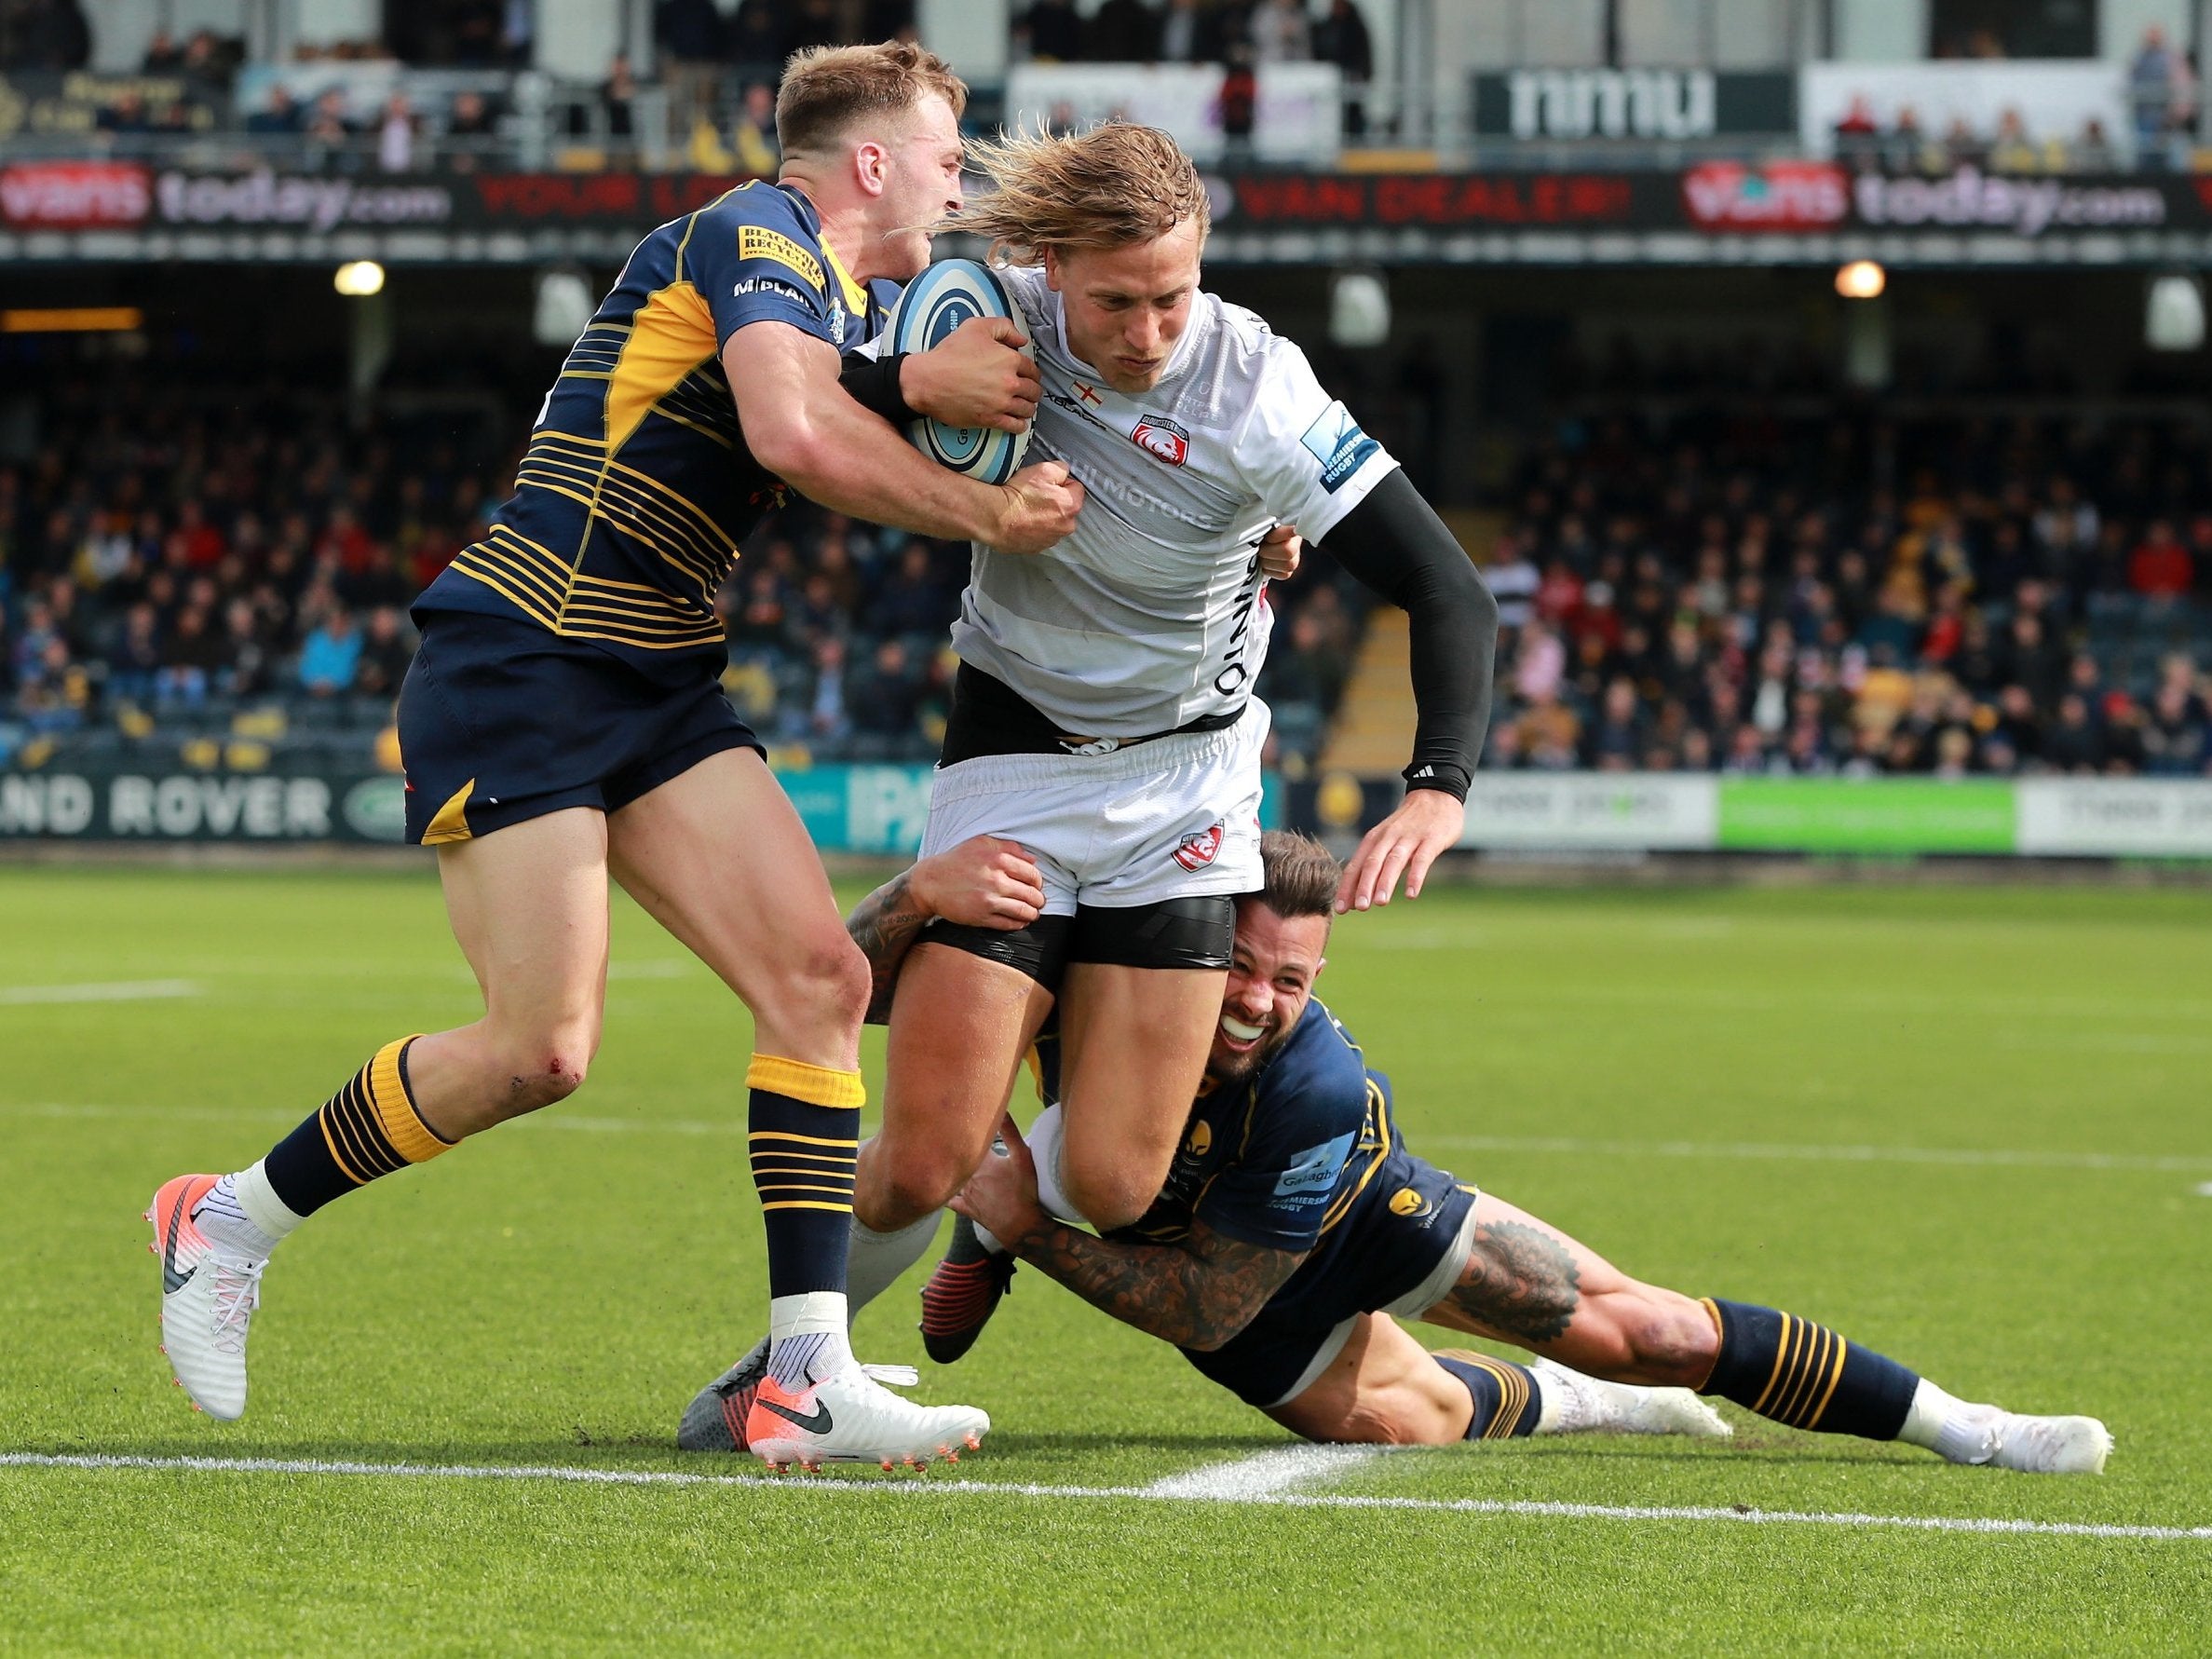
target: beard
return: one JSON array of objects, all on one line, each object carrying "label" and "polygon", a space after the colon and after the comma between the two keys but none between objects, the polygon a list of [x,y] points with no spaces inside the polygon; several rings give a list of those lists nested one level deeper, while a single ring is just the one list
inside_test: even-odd
[{"label": "beard", "polygon": [[1260,1068],[1287,1038],[1293,1027],[1282,1026],[1271,1030],[1249,1052],[1240,1054],[1224,1051],[1217,1042],[1211,1049],[1204,1073],[1218,1083],[1233,1084],[1244,1081]]}]

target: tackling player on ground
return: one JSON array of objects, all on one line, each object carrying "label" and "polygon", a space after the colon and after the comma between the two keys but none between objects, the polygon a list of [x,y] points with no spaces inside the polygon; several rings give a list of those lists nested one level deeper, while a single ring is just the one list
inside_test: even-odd
[{"label": "tackling player on ground", "polygon": [[[1017,1257],[1129,1325],[1178,1345],[1199,1371],[1310,1440],[1433,1444],[1594,1428],[1716,1435],[1727,1428],[1680,1390],[1721,1396],[1790,1427],[1920,1445],[1954,1462],[2053,1474],[2100,1471],[2111,1438],[2093,1418],[2028,1416],[1959,1400],[1901,1365],[1810,1321],[1763,1306],[1685,1295],[1631,1279],[1573,1238],[1409,1153],[1394,1124],[1390,1086],[1311,991],[1323,965],[1338,869],[1324,850],[1302,837],[1275,832],[1264,838],[1265,888],[1239,903],[1234,959],[1206,1074],[1162,1193],[1136,1225],[1101,1238],[1067,1223],[1042,1153],[1061,1132],[1052,1039],[1039,1041],[1038,1072],[1048,1108],[1025,1140],[1006,1121],[1006,1156],[987,1158],[958,1198],[955,1247],[923,1293],[925,1343],[935,1359],[965,1355],[1004,1293]],[[903,879],[908,901],[999,927],[1022,915],[1038,892],[1021,850],[986,839],[922,863]],[[1429,1353],[1395,1322],[1406,1317],[1536,1351],[1532,1367],[1470,1352]],[[710,1390],[685,1421],[687,1445],[729,1447],[726,1405],[750,1380],[735,1374]],[[895,972],[912,931],[887,935],[871,926],[872,898],[850,919],[879,978]]]},{"label": "tackling player on ground", "polygon": [[[568,357],[538,415],[510,500],[415,605],[423,639],[400,700],[410,840],[435,847],[453,929],[485,998],[484,1016],[458,1030],[394,1039],[268,1155],[229,1176],[182,1176],[162,1186],[149,1212],[164,1270],[162,1332],[177,1381],[211,1415],[236,1419],[246,1407],[245,1343],[265,1263],[280,1241],[322,1205],[579,1088],[601,1037],[610,874],[753,1010],[757,1043],[748,1072],[752,1165],[766,1217],[774,1346],[751,1438],[772,1462],[927,1457],[983,1432],[982,1412],[917,1407],[882,1390],[850,1356],[842,1288],[862,1089],[856,1047],[870,974],[846,935],[807,832],[718,686],[726,659],[712,600],[748,535],[789,485],[852,516],[1032,554],[1068,533],[1082,495],[1053,464],[993,489],[934,467],[840,386],[844,352],[871,337],[883,313],[870,279],[910,279],[929,261],[928,226],[961,202],[963,85],[934,55],[899,44],[800,53],[778,97],[782,177],[741,187],[645,238]],[[880,409],[1018,426],[1029,401],[1000,323],[921,358],[860,367],[854,388]]]},{"label": "tackling player on ground", "polygon": [[1262,590],[1269,551],[1296,527],[1410,618],[1418,726],[1405,802],[1361,847],[1339,896],[1350,908],[1387,902],[1402,877],[1417,892],[1435,854],[1455,842],[1487,715],[1497,608],[1463,551],[1391,458],[1320,385],[1297,347],[1198,286],[1209,209],[1199,173],[1164,133],[1116,123],[1076,137],[1015,140],[978,150],[995,189],[954,223],[991,242],[1034,349],[1043,387],[1029,453],[1065,461],[1088,501],[1071,537],[1040,559],[1015,558],[979,539],[953,640],[961,660],[926,832],[925,853],[987,833],[1018,841],[1034,855],[1045,891],[1038,917],[1007,932],[937,921],[906,964],[891,1011],[884,1125],[859,1158],[850,1290],[857,1309],[927,1249],[938,1210],[977,1165],[1047,1008],[1060,1008],[1067,1114],[1057,1175],[1075,1211],[1109,1229],[1136,1219],[1159,1190],[1205,1062],[1233,931],[1234,895],[1256,888],[1265,704],[1252,695],[1271,626]]}]

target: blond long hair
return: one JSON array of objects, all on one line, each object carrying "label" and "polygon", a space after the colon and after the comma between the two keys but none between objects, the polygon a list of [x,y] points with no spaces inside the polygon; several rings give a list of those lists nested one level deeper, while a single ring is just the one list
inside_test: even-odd
[{"label": "blond long hair", "polygon": [[969,163],[986,176],[994,188],[938,227],[975,235],[989,242],[993,258],[1016,265],[1040,265],[1046,251],[1110,250],[1156,240],[1186,222],[1195,222],[1201,243],[1210,223],[1209,197],[1194,165],[1167,133],[1133,123],[1109,122],[1084,133],[1064,136],[1015,133],[970,144]]}]

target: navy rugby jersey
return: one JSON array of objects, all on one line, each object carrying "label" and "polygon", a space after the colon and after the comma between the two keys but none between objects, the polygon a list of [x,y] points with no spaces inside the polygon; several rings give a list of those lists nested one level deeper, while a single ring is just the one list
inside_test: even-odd
[{"label": "navy rugby jersey", "polygon": [[465,611],[519,619],[612,653],[658,682],[674,685],[719,673],[726,656],[713,598],[737,560],[740,542],[777,503],[782,485],[748,453],[720,352],[731,333],[752,322],[785,322],[844,351],[874,336],[894,288],[858,285],[821,238],[817,211],[799,191],[755,180],[648,234],[570,352],[540,410],[510,497],[495,512],[487,537],[465,550],[416,602],[417,612]]},{"label": "navy rugby jersey", "polygon": [[[1456,1184],[1448,1174],[1408,1153],[1394,1132],[1389,1079],[1367,1067],[1356,1041],[1318,999],[1311,999],[1294,1031],[1251,1077],[1237,1085],[1208,1088],[1196,1101],[1160,1196],[1138,1221],[1107,1236],[1128,1243],[1173,1244],[1187,1237],[1194,1217],[1240,1243],[1310,1254],[1269,1303],[1270,1312],[1296,1312],[1304,1301],[1378,1308],[1419,1283],[1434,1261],[1412,1235],[1443,1214]],[[1058,1039],[1048,1029],[1032,1054],[1039,1094],[1049,1102],[1058,1098]]]}]

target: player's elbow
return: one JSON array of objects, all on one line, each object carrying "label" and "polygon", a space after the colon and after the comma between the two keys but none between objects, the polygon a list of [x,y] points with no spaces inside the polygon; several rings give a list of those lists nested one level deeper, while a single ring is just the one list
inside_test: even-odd
[{"label": "player's elbow", "polygon": [[780,419],[759,423],[759,431],[749,423],[745,431],[746,446],[761,467],[803,493],[810,493],[809,486],[823,473],[828,447],[811,424],[802,419]]},{"label": "player's elbow", "polygon": [[1470,589],[1467,601],[1471,621],[1485,637],[1495,638],[1500,625],[1500,616],[1497,600],[1478,573],[1470,565],[1463,578]]},{"label": "player's elbow", "polygon": [[1443,562],[1430,574],[1428,604],[1439,612],[1456,618],[1471,635],[1494,640],[1500,620],[1497,600],[1472,563],[1463,558]]}]

